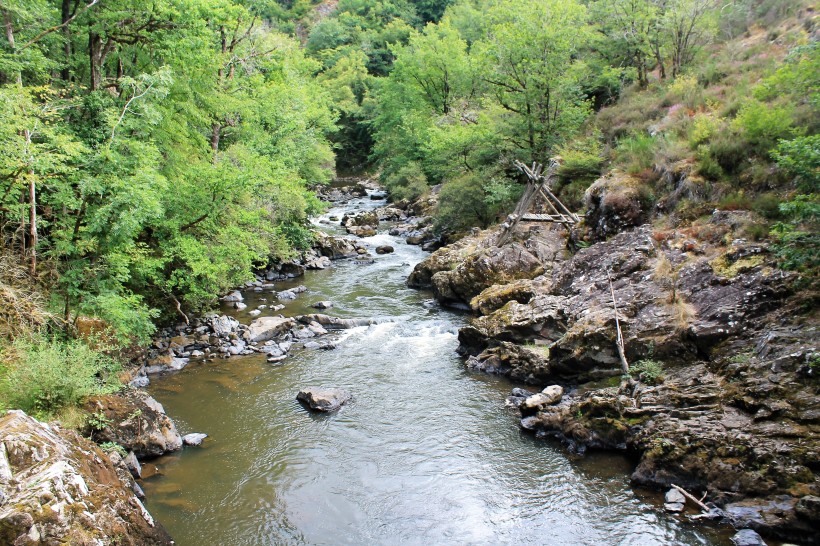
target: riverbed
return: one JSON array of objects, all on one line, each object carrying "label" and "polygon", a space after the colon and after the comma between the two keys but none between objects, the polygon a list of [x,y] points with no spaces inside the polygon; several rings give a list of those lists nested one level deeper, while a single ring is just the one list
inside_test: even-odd
[{"label": "riverbed", "polygon": [[[363,240],[372,246],[390,244],[396,252],[372,257],[373,263],[342,259],[323,271],[308,271],[303,278],[275,284],[278,291],[301,283],[309,289],[280,312],[289,316],[315,311],[310,305],[321,300],[333,301],[332,316],[378,318],[379,324],[330,334],[335,350],[294,350],[284,362],[269,365],[262,354],[192,363],[179,374],[154,379],[149,390],[175,420],[181,433],[202,432],[210,434],[201,448],[193,448],[146,463],[146,471],[156,474],[144,481],[149,511],[164,524],[179,545],[382,544],[520,544],[613,545],[728,544],[726,530],[699,526],[663,512],[659,494],[631,489],[628,476],[633,467],[623,456],[597,453],[574,459],[559,444],[537,440],[519,430],[517,415],[503,405],[513,384],[501,378],[467,371],[456,353],[458,330],[469,317],[436,304],[429,293],[406,288],[403,281],[426,253],[387,234],[384,224],[377,235]],[[353,393],[354,401],[332,415],[311,415],[294,399],[299,388],[311,385],[342,387]],[[364,197],[328,211],[316,224],[333,233],[340,233],[337,223],[326,223],[328,217],[383,204]],[[276,302],[273,292],[245,292],[246,311],[224,310],[248,324],[253,318],[247,311]]]}]

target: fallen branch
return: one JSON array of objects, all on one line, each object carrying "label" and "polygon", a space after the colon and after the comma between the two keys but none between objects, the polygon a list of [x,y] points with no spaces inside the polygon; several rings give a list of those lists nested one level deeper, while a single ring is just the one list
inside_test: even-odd
[{"label": "fallen branch", "polygon": [[624,342],[618,316],[618,310],[612,280],[609,271],[607,271],[611,295],[613,303],[614,313],[617,333],[616,344],[621,362],[624,375],[629,375],[629,365],[626,358]]},{"label": "fallen branch", "polygon": [[695,503],[697,505],[705,512],[711,512],[710,508],[701,501],[681,487],[671,483],[671,487],[677,490],[681,493],[688,499]]}]

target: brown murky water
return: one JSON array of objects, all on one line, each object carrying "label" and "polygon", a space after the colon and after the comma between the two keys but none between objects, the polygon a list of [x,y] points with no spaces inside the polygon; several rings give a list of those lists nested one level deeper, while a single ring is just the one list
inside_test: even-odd
[{"label": "brown murky water", "polygon": [[[396,253],[375,258],[375,265],[356,265],[349,261],[337,262],[330,270],[310,272],[296,283],[279,283],[277,289],[301,283],[310,288],[282,312],[293,315],[309,311],[311,302],[333,300],[331,314],[348,317],[379,317],[390,321],[336,334],[337,350],[295,352],[280,365],[269,365],[258,355],[191,365],[178,375],[154,379],[150,389],[183,431],[209,433],[205,445],[153,461],[158,473],[144,481],[148,508],[182,545],[379,544],[484,544],[619,545],[727,544],[726,531],[695,526],[661,512],[657,495],[632,491],[629,485],[630,464],[619,456],[598,454],[574,461],[559,446],[536,440],[519,432],[516,416],[504,408],[504,399],[512,386],[503,379],[467,372],[455,352],[458,329],[466,317],[438,307],[427,294],[406,288],[403,281],[424,253],[382,232],[367,242],[394,245]],[[354,402],[334,415],[309,415],[294,398],[300,386],[321,385],[345,387],[354,394]],[[247,293],[248,310],[275,300],[271,293]],[[365,199],[342,208],[375,206]],[[245,323],[253,318],[244,312],[235,314]]]}]

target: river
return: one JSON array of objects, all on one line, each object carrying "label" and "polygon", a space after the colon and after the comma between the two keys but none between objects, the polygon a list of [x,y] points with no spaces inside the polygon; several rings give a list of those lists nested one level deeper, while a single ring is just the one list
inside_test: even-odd
[{"label": "river", "polygon": [[[572,459],[559,445],[535,439],[519,431],[517,416],[503,405],[512,385],[504,379],[466,371],[456,351],[458,329],[468,317],[438,306],[429,294],[404,287],[406,277],[426,253],[382,232],[364,240],[372,245],[391,244],[396,253],[376,256],[369,266],[342,259],[325,271],[309,271],[295,282],[277,283],[277,290],[304,283],[309,290],[281,311],[290,316],[314,311],[309,305],[322,299],[334,302],[330,315],[384,319],[380,324],[332,334],[338,348],[330,351],[294,351],[282,364],[269,365],[261,354],[192,364],[178,374],[154,379],[149,390],[174,418],[180,431],[209,433],[202,448],[191,448],[144,464],[149,477],[143,481],[149,511],[164,524],[179,545],[388,544],[479,544],[622,545],[727,544],[726,531],[696,526],[662,513],[660,495],[631,489],[628,476],[632,466],[622,457],[600,453]],[[300,387],[310,385],[342,386],[354,394],[354,402],[332,415],[311,415],[294,398]],[[361,198],[329,211],[323,218],[381,204]],[[248,310],[274,301],[272,294],[245,292]],[[252,320],[250,314],[224,309],[246,323]],[[338,234],[339,227],[324,223],[321,228]]]}]

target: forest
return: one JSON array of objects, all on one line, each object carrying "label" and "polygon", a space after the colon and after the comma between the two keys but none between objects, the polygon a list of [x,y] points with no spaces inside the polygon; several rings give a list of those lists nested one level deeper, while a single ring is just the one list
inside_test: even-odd
[{"label": "forest", "polygon": [[[3,0],[0,6],[4,30],[0,52],[0,407],[19,407],[48,417],[73,405],[84,395],[117,388],[117,369],[131,347],[147,344],[157,327],[212,308],[218,296],[252,278],[254,270],[291,258],[312,245],[309,218],[324,209],[314,190],[341,174],[376,173],[397,203],[436,192],[435,229],[453,240],[474,226],[487,227],[512,208],[523,189],[513,163],[561,159],[555,193],[579,211],[588,187],[606,173],[625,173],[624,190],[685,224],[718,207],[758,214],[747,236],[773,242],[784,268],[799,271],[808,285],[816,283],[820,168],[817,24],[803,0],[427,0],[251,1],[207,0]],[[693,197],[667,201],[662,174],[686,167]]]}]

